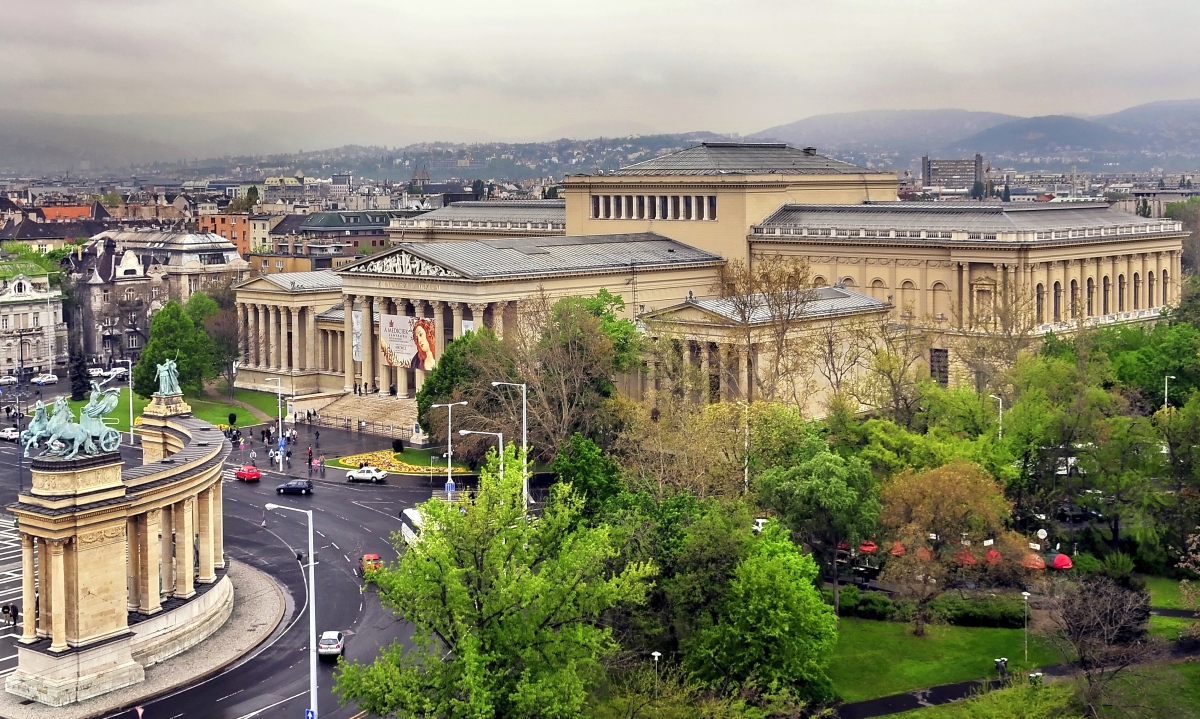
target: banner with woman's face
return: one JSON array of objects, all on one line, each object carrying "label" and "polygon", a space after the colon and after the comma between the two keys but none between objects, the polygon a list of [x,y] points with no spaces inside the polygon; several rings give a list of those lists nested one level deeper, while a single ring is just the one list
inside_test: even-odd
[{"label": "banner with woman's face", "polygon": [[397,315],[382,315],[380,323],[380,346],[384,359],[389,366],[430,370],[436,365],[439,352],[434,321],[430,319]]}]

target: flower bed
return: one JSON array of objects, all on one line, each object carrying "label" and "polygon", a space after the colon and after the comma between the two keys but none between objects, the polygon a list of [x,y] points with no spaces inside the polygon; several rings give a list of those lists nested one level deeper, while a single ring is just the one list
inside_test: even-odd
[{"label": "flower bed", "polygon": [[[358,468],[362,463],[392,472],[429,474],[429,466],[414,465],[398,459],[396,453],[386,450],[377,451],[346,456],[335,460],[336,465],[349,469]],[[455,466],[452,471],[460,474],[469,471]],[[435,467],[435,471],[444,472],[444,468],[439,469]]]}]

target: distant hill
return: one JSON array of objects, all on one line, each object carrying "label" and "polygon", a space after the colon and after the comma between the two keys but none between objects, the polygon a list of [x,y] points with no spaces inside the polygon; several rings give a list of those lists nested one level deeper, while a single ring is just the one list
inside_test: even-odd
[{"label": "distant hill", "polygon": [[1154,102],[1136,106],[1114,113],[1090,118],[1093,122],[1136,135],[1149,151],[1200,153],[1200,99]]},{"label": "distant hill", "polygon": [[1059,152],[1085,150],[1111,152],[1125,152],[1135,150],[1140,138],[1132,133],[1115,129],[1093,121],[1061,115],[1017,119],[1000,124],[946,145],[946,149],[961,153],[981,152],[985,154],[1009,156],[1025,155],[1038,156]]},{"label": "distant hill", "polygon": [[1018,119],[1012,115],[956,109],[898,110],[868,111],[817,115],[784,125],[773,127],[751,135],[750,139],[783,141],[798,147],[813,146],[821,150],[863,151],[882,150],[917,155],[937,149],[1000,124]]}]

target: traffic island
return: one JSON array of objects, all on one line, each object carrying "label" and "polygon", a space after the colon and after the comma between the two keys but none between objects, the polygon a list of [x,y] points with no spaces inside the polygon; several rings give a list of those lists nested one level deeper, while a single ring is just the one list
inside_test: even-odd
[{"label": "traffic island", "polygon": [[[149,702],[154,698],[214,675],[243,659],[268,639],[284,620],[287,604],[284,592],[268,575],[243,563],[230,561],[222,581],[190,601],[203,600],[207,594],[229,606],[228,618],[214,632],[204,635],[205,641],[192,643],[190,648],[171,653],[178,645],[155,644],[152,637],[133,638],[133,657],[139,661],[152,660],[144,667],[144,681],[96,697],[65,706],[54,707],[0,691],[0,716],[4,719],[88,719]],[[165,618],[171,613],[187,609],[185,604],[155,616]],[[198,624],[193,622],[181,634],[202,631]],[[132,624],[136,634],[140,625],[153,626],[149,620]],[[223,596],[222,584],[228,587],[227,599]]]}]

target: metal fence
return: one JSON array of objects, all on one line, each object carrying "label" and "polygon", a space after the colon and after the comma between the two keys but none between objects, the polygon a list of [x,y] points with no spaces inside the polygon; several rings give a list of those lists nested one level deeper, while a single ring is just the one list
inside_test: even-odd
[{"label": "metal fence", "polygon": [[412,427],[388,422],[380,422],[355,418],[324,414],[319,414],[307,423],[314,425],[342,429],[367,434],[407,440],[412,438]]}]

